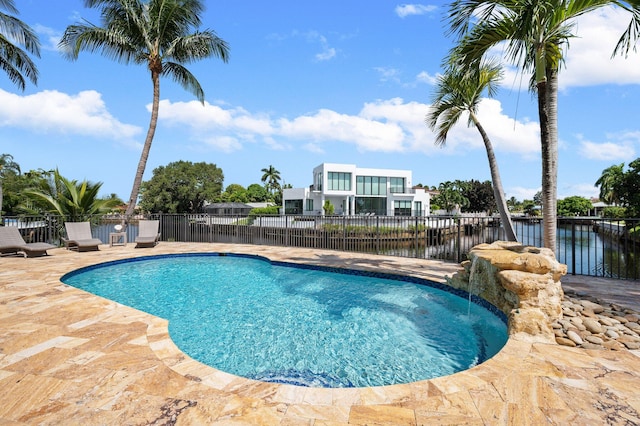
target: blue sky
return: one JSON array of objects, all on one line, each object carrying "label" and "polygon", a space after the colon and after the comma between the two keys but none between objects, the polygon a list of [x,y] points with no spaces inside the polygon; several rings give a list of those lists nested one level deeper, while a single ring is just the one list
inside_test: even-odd
[{"label": "blue sky", "polygon": [[[228,64],[213,58],[189,66],[205,90],[205,106],[169,79],[161,80],[160,120],[144,177],[149,180],[155,167],[179,160],[214,163],[224,171],[224,185],[260,183],[261,170],[273,164],[286,184],[300,187],[312,184],[312,167],[324,162],[353,163],[366,168],[411,169],[415,184],[435,185],[448,180],[491,179],[485,152],[477,130],[468,128],[463,120],[451,131],[446,148],[434,146],[434,137],[424,123],[441,63],[452,44],[443,21],[446,2],[404,4],[383,0],[361,0],[312,2],[283,0],[265,1],[208,1],[202,27],[213,30],[231,46]],[[36,30],[42,42],[41,58],[35,60],[40,72],[39,83],[22,93],[0,73],[0,153],[12,154],[23,170],[59,168],[63,177],[103,182],[102,193],[128,198],[149,120],[152,87],[146,66],[124,65],[84,51],[73,63],[62,56],[55,46],[67,26],[84,18],[99,25],[98,11],[84,8],[82,0],[18,0],[19,18]],[[628,58],[610,58],[614,47],[630,18],[620,10],[606,9],[579,20],[560,77],[559,112],[559,165],[558,196],[598,196],[594,184],[604,168],[640,157],[640,124],[638,106],[640,95],[640,53],[631,53]],[[528,78],[508,69],[497,98],[483,100],[479,116],[494,145],[507,197],[530,198],[541,188],[540,148],[536,98],[527,91]]]}]

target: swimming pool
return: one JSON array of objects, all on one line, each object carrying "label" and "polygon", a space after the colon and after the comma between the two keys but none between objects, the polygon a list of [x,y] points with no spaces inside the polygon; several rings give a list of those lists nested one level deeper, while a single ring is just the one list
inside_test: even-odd
[{"label": "swimming pool", "polygon": [[223,371],[252,379],[317,387],[357,387],[386,385],[411,382],[451,374],[471,367],[495,355],[506,344],[507,332],[504,316],[476,297],[471,304],[464,293],[453,294],[443,290],[444,286],[418,278],[273,262],[259,256],[208,254],[151,256],[101,264],[75,271],[61,278],[65,283],[169,320],[170,336],[180,349],[195,359]]}]

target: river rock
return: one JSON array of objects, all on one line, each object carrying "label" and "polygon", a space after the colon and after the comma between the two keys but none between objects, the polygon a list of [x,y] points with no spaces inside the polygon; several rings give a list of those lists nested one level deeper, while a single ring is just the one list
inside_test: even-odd
[{"label": "river rock", "polygon": [[561,337],[556,337],[556,342],[560,345],[566,346],[573,347],[577,346],[575,342],[567,338]]},{"label": "river rock", "polygon": [[599,318],[599,322],[604,325],[607,326],[613,326],[614,323],[610,319],[606,317],[600,316]]},{"label": "river rock", "polygon": [[602,333],[604,331],[600,323],[596,320],[592,318],[588,318],[584,319],[583,324],[589,332],[596,334]]},{"label": "river rock", "polygon": [[619,334],[615,331],[611,329],[608,329],[605,333],[606,336],[612,339],[616,339],[619,338]]},{"label": "river rock", "polygon": [[571,340],[577,345],[582,345],[584,342],[582,338],[575,332],[571,330],[570,329],[567,333],[567,337]]},{"label": "river rock", "polygon": [[626,336],[623,336],[618,339],[618,342],[622,343],[627,349],[632,350],[640,349],[640,342],[635,341],[630,339],[627,339]]},{"label": "river rock", "polygon": [[588,309],[597,314],[602,312],[604,311],[604,307],[596,303],[587,300],[583,300],[579,303],[586,309]]},{"label": "river rock", "polygon": [[625,324],[626,327],[635,331],[640,331],[640,324],[639,324],[636,322],[629,322]]},{"label": "river rock", "polygon": [[584,340],[593,344],[602,345],[604,342],[605,341],[601,338],[593,335],[589,335],[585,337]]}]

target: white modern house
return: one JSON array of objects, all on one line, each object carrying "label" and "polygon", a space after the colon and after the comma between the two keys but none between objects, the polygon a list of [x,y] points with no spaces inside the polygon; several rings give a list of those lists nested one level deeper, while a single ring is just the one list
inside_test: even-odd
[{"label": "white modern house", "polygon": [[402,170],[360,168],[352,164],[323,163],[313,169],[313,184],[304,188],[283,189],[284,214],[325,215],[323,207],[327,201],[333,206],[335,215],[366,215],[401,216],[424,216],[429,214],[430,204],[430,193],[424,188],[414,188],[412,182],[412,170]]}]

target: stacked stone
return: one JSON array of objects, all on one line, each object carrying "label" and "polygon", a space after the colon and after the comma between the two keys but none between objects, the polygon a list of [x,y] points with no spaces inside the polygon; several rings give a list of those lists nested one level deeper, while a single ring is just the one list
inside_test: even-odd
[{"label": "stacked stone", "polygon": [[556,321],[552,324],[556,338],[556,342],[561,345],[591,349],[607,349],[612,350],[633,349],[640,349],[640,313],[614,304],[605,303],[593,298],[581,297],[573,293],[566,292],[562,304],[563,318]]}]

